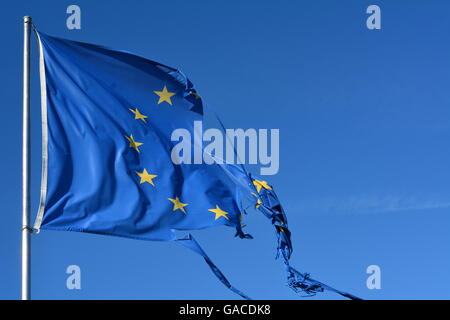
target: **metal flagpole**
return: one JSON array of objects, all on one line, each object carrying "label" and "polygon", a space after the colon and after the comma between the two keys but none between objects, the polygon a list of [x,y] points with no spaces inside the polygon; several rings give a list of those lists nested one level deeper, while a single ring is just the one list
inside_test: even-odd
[{"label": "metal flagpole", "polygon": [[30,199],[29,175],[30,171],[30,146],[29,142],[30,138],[30,124],[29,122],[30,116],[30,43],[31,17],[25,15],[24,20],[24,35],[23,68],[23,97],[22,132],[22,287],[21,294],[22,300],[30,300],[30,237],[29,216],[30,209],[29,205]]}]

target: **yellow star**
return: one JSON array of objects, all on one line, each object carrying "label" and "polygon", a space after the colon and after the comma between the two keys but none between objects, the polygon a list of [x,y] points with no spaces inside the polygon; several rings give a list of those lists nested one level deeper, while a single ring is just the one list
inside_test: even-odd
[{"label": "yellow star", "polygon": [[140,113],[138,109],[137,108],[134,110],[130,108],[129,109],[130,111],[134,113],[135,117],[135,119],[139,120],[139,119],[145,122],[147,121],[145,119],[149,117],[147,116],[146,116]]},{"label": "yellow star", "polygon": [[[284,227],[278,226],[275,227],[281,232],[285,232],[285,231]],[[284,224],[281,220],[281,224],[283,224],[284,226]]]},{"label": "yellow star", "polygon": [[261,188],[267,189],[268,190],[272,190],[272,189],[268,184],[266,181],[254,180],[253,179],[253,183],[256,188],[258,193],[260,192]]},{"label": "yellow star", "polygon": [[141,178],[140,180],[140,184],[142,184],[146,182],[152,184],[150,185],[155,186],[153,180],[151,180],[157,177],[157,175],[153,175],[149,174],[145,168],[144,169],[142,173],[135,171],[137,175]]},{"label": "yellow star", "polygon": [[129,147],[134,148],[139,154],[140,152],[140,151],[138,147],[144,144],[139,142],[136,142],[134,139],[132,135],[129,136],[131,137],[125,136],[126,138],[130,143]]},{"label": "yellow star", "polygon": [[258,209],[261,205],[262,201],[260,199],[257,194],[253,193],[251,194],[254,195],[257,199],[258,197],[257,202],[255,205],[255,208]]},{"label": "yellow star", "polygon": [[221,217],[223,217],[228,220],[231,220],[226,216],[230,213],[223,211],[217,204],[215,209],[209,209],[208,211],[215,213],[215,220],[217,220]]},{"label": "yellow star", "polygon": [[172,202],[174,204],[173,209],[173,211],[180,210],[185,214],[186,214],[184,207],[188,205],[187,203],[182,203],[178,197],[177,197],[174,199],[168,198],[168,200]]},{"label": "yellow star", "polygon": [[[284,228],[280,226],[274,226],[279,230],[277,231],[284,232]],[[284,225],[284,222],[282,221],[279,222]]]},{"label": "yellow star", "polygon": [[159,99],[158,104],[161,104],[162,102],[166,102],[172,105],[171,97],[175,95],[177,93],[173,93],[168,91],[166,86],[165,85],[162,91],[155,91],[153,92],[159,96]]}]

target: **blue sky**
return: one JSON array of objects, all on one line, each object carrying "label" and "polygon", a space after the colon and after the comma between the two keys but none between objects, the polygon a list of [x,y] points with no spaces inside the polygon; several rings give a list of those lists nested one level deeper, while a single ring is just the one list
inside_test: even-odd
[{"label": "blue sky", "polygon": [[[0,16],[2,73],[1,77],[0,142],[3,147],[0,158],[2,218],[0,226],[0,299],[17,299],[20,295],[20,224],[22,16],[31,15],[38,29],[51,35],[123,49],[181,69],[189,76],[209,106],[215,109],[228,128],[280,128],[280,173],[267,179],[275,186],[287,212],[293,236],[294,253],[292,265],[331,285],[367,299],[450,299],[450,235],[448,231],[450,203],[450,155],[448,142],[450,137],[450,60],[449,21],[450,4],[446,1],[244,1],[130,1],[19,1],[3,4]],[[140,241],[78,233],[44,231],[32,238],[32,297],[38,299],[237,299],[213,275],[201,258],[176,244]],[[218,228],[193,232],[197,239],[234,285],[255,299],[303,299],[286,287],[282,262],[274,260],[276,243],[272,228],[265,217],[255,212],[247,220],[247,229],[256,239],[249,241],[235,239],[233,229]],[[40,120],[36,44],[33,38],[32,74],[32,212],[34,221],[40,184]],[[82,273],[82,290],[66,290],[66,267],[73,264],[80,265]],[[372,264],[380,265],[382,273],[382,290],[367,290],[365,269]],[[66,7],[71,4],[80,5],[82,13],[82,30],[66,29]],[[382,12],[382,30],[366,29],[366,7],[372,4],[380,5]],[[340,299],[336,294],[324,293],[311,299]]]}]

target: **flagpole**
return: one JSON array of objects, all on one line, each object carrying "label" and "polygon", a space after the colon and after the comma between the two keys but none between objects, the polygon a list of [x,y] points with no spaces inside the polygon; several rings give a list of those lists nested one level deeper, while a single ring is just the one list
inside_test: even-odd
[{"label": "flagpole", "polygon": [[30,124],[29,122],[30,116],[30,37],[31,23],[32,19],[28,16],[24,16],[24,31],[23,64],[23,99],[22,122],[22,283],[21,296],[22,300],[30,300],[30,237],[29,216],[30,209],[29,205],[30,199],[29,175],[30,171],[30,151],[30,146],[29,142],[30,138]]}]

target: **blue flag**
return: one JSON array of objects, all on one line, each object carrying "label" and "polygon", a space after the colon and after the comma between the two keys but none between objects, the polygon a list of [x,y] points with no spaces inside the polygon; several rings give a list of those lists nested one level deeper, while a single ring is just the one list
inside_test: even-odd
[{"label": "blue flag", "polygon": [[235,228],[237,237],[248,239],[252,237],[242,232],[241,221],[247,209],[246,200],[266,215],[274,226],[278,241],[278,251],[287,268],[289,287],[310,295],[331,288],[290,267],[289,262],[292,250],[287,218],[272,187],[265,181],[252,178],[244,168],[220,162],[191,164],[177,163],[176,159],[204,150],[194,142],[190,149],[176,150],[177,141],[173,136],[173,131],[181,129],[193,138],[199,134],[194,123],[202,121],[204,109],[202,98],[190,81],[181,71],[132,54],[95,45],[61,39],[38,33],[40,54],[43,139],[43,165],[40,207],[35,224],[35,229],[75,231],[117,236],[146,240],[177,241],[203,257],[219,280],[236,293],[247,299],[246,295],[234,288],[191,236],[177,238],[176,230],[193,230],[224,225]]},{"label": "blue flag", "polygon": [[102,47],[60,39],[40,34],[45,63],[47,132],[44,138],[47,151],[45,179],[47,185],[36,228],[90,232],[150,240],[175,240],[174,230],[191,230],[223,225],[239,228],[242,209],[235,182],[224,171],[220,165],[174,165],[170,155],[177,142],[170,141],[174,129],[185,129],[194,136],[194,121],[201,121],[203,111],[202,100],[190,81],[178,70],[124,52],[110,50]]}]

